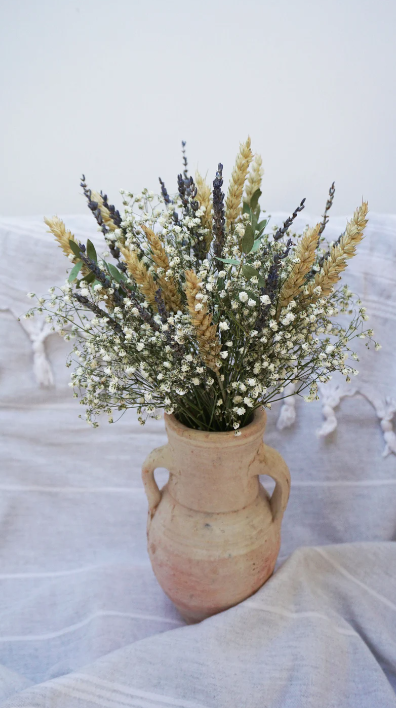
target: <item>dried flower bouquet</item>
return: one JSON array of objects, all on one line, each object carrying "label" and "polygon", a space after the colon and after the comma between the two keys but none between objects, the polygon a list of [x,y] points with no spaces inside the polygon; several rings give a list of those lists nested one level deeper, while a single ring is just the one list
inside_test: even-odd
[{"label": "dried flower bouquet", "polygon": [[[330,189],[322,221],[299,236],[290,230],[305,199],[280,228],[268,229],[269,218],[263,214],[259,204],[263,171],[261,156],[252,154],[250,138],[240,146],[226,196],[223,192],[222,164],[218,165],[212,189],[197,171],[195,180],[189,175],[183,142],[184,173],[178,175],[178,194],[170,196],[161,178],[161,196],[144,190],[138,196],[122,191],[124,216],[109,203],[106,195],[89,190],[83,176],[82,187],[89,206],[106,240],[106,250],[99,258],[91,241],[84,246],[57,217],[44,220],[73,266],[66,283],[60,289],[50,288],[50,297],[38,299],[38,304],[26,316],[47,312],[47,320],[68,340],[74,339],[74,348],[67,365],[76,364],[70,381],[86,410],[86,421],[97,427],[97,416],[105,411],[113,423],[113,412],[136,407],[141,422],[163,409],[191,428],[210,431],[236,431],[250,422],[254,410],[286,396],[285,386],[294,381],[297,394],[308,389],[307,401],[317,398],[317,381],[327,382],[336,370],[347,378],[358,373],[346,360],[358,358],[349,347],[355,337],[365,338],[379,348],[370,329],[363,331],[365,308],[346,286],[334,289],[349,259],[354,255],[367,223],[368,203],[359,206],[336,242],[326,247],[323,235],[334,196],[334,183]],[[333,322],[336,315],[343,315],[343,324]]]}]

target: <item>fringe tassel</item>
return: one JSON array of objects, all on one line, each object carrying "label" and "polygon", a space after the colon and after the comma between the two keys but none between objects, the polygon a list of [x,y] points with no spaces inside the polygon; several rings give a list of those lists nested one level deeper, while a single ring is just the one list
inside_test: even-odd
[{"label": "fringe tassel", "polygon": [[33,369],[37,383],[43,387],[52,387],[54,384],[53,372],[49,361],[46,355],[45,346],[45,341],[48,335],[52,334],[51,325],[45,322],[39,322],[36,317],[34,320],[20,320],[22,326],[27,333],[32,343],[33,357]]},{"label": "fringe tassel", "polygon": [[296,419],[296,398],[294,394],[296,389],[296,384],[290,382],[285,388],[285,392],[288,397],[284,399],[282,405],[277,423],[277,429],[282,430],[293,425]]},{"label": "fringe tassel", "polygon": [[333,383],[329,383],[325,384],[319,384],[319,390],[322,401],[322,411],[325,421],[317,432],[317,437],[325,437],[332,433],[337,427],[337,419],[334,410],[339,404],[343,397],[352,396],[356,393],[356,388],[350,387],[344,387],[341,385]]}]

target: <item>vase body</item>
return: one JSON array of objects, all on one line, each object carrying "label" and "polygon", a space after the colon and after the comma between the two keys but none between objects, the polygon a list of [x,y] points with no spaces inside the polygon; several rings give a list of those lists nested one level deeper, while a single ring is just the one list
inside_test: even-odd
[{"label": "vase body", "polygon": [[[169,444],[153,451],[144,463],[142,475],[149,503],[149,511],[147,532],[150,560],[158,581],[187,622],[196,622],[233,606],[250,596],[261,587],[273,572],[280,546],[280,526],[289,495],[290,479],[288,468],[279,453],[262,443],[267,414],[263,410],[255,411],[253,422],[241,430],[240,437],[232,433],[214,433],[193,430],[182,425],[172,416],[164,415]],[[169,480],[162,490],[158,489],[154,477],[154,469],[162,466],[169,470]],[[267,474],[275,479],[277,485],[271,498],[260,483],[258,474]]]}]

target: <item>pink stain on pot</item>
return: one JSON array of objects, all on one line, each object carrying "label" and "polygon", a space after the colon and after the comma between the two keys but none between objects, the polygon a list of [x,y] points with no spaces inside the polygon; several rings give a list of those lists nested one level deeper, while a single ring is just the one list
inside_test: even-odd
[{"label": "pink stain on pot", "polygon": [[[142,474],[149,503],[148,536],[148,549],[154,572],[161,586],[188,622],[196,622],[235,605],[256,592],[272,574],[279,551],[281,520],[289,498],[290,478],[288,468],[279,453],[264,444],[262,440],[266,422],[266,413],[256,410],[252,423],[241,430],[241,435],[237,437],[232,433],[210,433],[186,428],[172,416],[164,415],[169,444],[151,452],[144,465]],[[161,491],[157,487],[153,474],[156,467],[165,467],[170,471],[169,481]],[[277,483],[271,499],[259,481],[258,474],[270,475]]]}]

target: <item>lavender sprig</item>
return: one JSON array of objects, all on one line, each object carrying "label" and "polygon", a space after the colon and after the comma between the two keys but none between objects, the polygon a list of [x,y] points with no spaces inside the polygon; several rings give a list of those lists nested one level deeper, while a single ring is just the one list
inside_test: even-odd
[{"label": "lavender sprig", "polygon": [[[335,183],[333,182],[329,190],[329,196],[327,200],[324,213],[322,219],[321,225],[318,234],[319,238],[324,230],[329,220],[328,212],[332,206],[335,193]],[[306,281],[307,282],[313,278],[317,274],[318,270],[322,268],[325,262],[330,256],[330,249],[326,253],[321,256],[316,265],[316,267],[311,269],[307,276]],[[345,233],[345,231],[340,234],[334,245],[338,245],[340,243],[341,239]]]},{"label": "lavender sprig", "polygon": [[[92,192],[88,187],[85,181],[85,176],[83,173],[80,185],[83,189],[84,194],[87,199],[89,209],[91,210],[105,238],[109,231],[109,230],[103,220],[102,214],[98,203],[92,199]],[[118,261],[117,266],[121,271],[125,272],[126,268],[125,264],[119,261],[120,255],[120,250],[112,241],[107,238],[106,241],[113,257]],[[118,211],[116,211],[114,206],[107,203],[107,195],[100,194],[104,201],[104,206],[110,210],[114,210],[114,217],[115,219],[119,218],[119,222],[121,225],[121,218]]]},{"label": "lavender sprig", "polygon": [[276,241],[280,240],[285,234],[288,230],[293,222],[296,218],[299,212],[300,212],[304,209],[306,198],[304,198],[301,202],[299,206],[296,208],[291,217],[288,217],[284,223],[283,226],[278,229],[273,238]]},{"label": "lavender sprig", "polygon": [[188,163],[186,155],[185,147],[186,145],[186,141],[182,141],[182,146],[183,164],[184,168],[183,172],[184,178],[187,182],[188,178]]},{"label": "lavender sprig", "polygon": [[159,177],[159,181],[161,186],[161,193],[163,197],[166,204],[168,204],[172,203],[172,202],[171,198],[170,198],[167,190],[165,184],[161,178],[162,177]]},{"label": "lavender sprig", "polygon": [[109,229],[108,229],[103,220],[100,208],[98,202],[92,199],[92,191],[88,187],[85,181],[85,176],[83,173],[80,185],[83,189],[84,195],[87,200],[89,208],[93,214],[97,222],[100,227],[103,234],[106,235]]},{"label": "lavender sprig", "polygon": [[324,213],[322,219],[321,225],[318,234],[319,238],[324,230],[329,220],[328,213],[332,206],[334,198],[335,192],[335,183],[333,182],[329,190],[329,197],[327,200]]},{"label": "lavender sprig", "polygon": [[259,331],[263,328],[267,319],[270,308],[272,307],[277,297],[279,278],[279,272],[281,261],[287,257],[293,244],[292,240],[290,237],[286,244],[286,246],[283,252],[275,254],[273,262],[269,270],[265,287],[261,288],[261,295],[267,295],[271,302],[262,306],[254,327]]},{"label": "lavender sprig", "polygon": [[119,211],[115,209],[115,206],[108,203],[108,198],[106,194],[104,194],[101,190],[100,194],[103,200],[103,206],[109,211],[109,215],[111,219],[117,228],[120,228],[122,220]]},{"label": "lavender sprig", "polygon": [[219,162],[215,179],[213,182],[213,228],[214,246],[213,248],[215,257],[221,257],[225,240],[225,227],[224,204],[224,194],[222,191],[223,180],[222,175],[223,165]]},{"label": "lavender sprig", "polygon": [[124,334],[120,325],[106,312],[94,303],[90,301],[87,297],[83,296],[78,293],[73,293],[73,298],[83,305],[88,309],[101,318],[105,318],[116,333],[124,338]]},{"label": "lavender sprig", "polygon": [[[103,286],[106,289],[112,288],[114,292],[112,295],[115,303],[122,308],[124,307],[124,300],[122,296],[116,288],[113,288],[112,283],[105,273],[99,267],[96,263],[85,255],[85,246],[82,244],[78,244],[80,251],[80,257],[97,279]],[[144,322],[148,323],[155,331],[159,331],[159,326],[150,314],[139,302],[136,297],[135,293],[132,292],[120,282],[119,286],[126,296],[128,296],[138,310]]]}]

